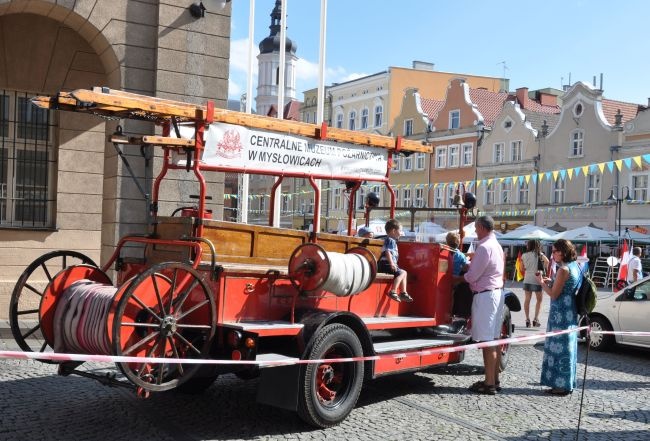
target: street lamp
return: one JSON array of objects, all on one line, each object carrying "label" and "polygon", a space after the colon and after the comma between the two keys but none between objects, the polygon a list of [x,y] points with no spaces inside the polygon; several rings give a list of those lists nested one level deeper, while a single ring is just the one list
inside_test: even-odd
[{"label": "street lamp", "polygon": [[630,189],[627,185],[620,188],[622,196],[622,190],[625,189],[626,191],[626,197],[619,197],[619,185],[614,185],[611,190],[610,196],[608,197],[607,201],[616,203],[616,207],[618,215],[618,235],[620,239],[621,233],[621,225],[622,205],[622,201],[629,202],[633,200],[630,196]]}]

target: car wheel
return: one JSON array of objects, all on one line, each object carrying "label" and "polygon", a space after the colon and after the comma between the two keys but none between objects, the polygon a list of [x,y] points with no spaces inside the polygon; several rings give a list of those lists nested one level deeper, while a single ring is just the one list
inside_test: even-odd
[{"label": "car wheel", "polygon": [[613,326],[603,317],[597,316],[592,318],[591,323],[591,330],[589,340],[590,347],[595,350],[600,351],[606,351],[614,344],[615,340],[613,335],[600,333],[596,331],[611,331]]}]

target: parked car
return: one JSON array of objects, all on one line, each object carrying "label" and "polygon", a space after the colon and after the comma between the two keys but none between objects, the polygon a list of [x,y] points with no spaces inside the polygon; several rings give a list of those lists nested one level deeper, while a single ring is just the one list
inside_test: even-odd
[{"label": "parked car", "polygon": [[[589,314],[592,330],[615,331],[633,331],[650,332],[650,276],[649,276],[616,292],[603,295],[599,293],[596,306],[593,312]],[[592,333],[590,343],[592,349],[603,351],[609,349],[615,343],[650,348],[650,336],[617,335]]]}]

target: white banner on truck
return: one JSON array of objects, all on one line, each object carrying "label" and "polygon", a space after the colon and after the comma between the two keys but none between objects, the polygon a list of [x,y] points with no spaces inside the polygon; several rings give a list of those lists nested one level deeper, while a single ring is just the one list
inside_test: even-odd
[{"label": "white banner on truck", "polygon": [[[388,150],[343,143],[317,140],[310,138],[283,134],[224,123],[213,123],[205,130],[205,148],[202,160],[205,165],[228,167],[321,175],[326,176],[347,176],[370,179],[383,179],[386,174],[388,159]],[[176,162],[182,164],[184,160]]]}]

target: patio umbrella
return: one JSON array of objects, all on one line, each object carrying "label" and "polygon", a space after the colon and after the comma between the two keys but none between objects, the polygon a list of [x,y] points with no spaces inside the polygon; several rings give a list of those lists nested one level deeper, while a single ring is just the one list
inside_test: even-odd
[{"label": "patio umbrella", "polygon": [[549,240],[554,241],[560,239],[565,239],[574,242],[614,242],[618,239],[608,232],[600,229],[585,226],[574,229],[558,233],[555,235],[550,237]]},{"label": "patio umbrella", "polygon": [[509,232],[501,236],[498,240],[546,240],[556,234],[556,232],[539,227],[533,227],[535,228],[516,229]]},{"label": "patio umbrella", "polygon": [[[637,242],[645,244],[650,244],[650,235],[645,234],[637,232],[632,230],[629,230],[621,234],[620,240],[627,239],[634,241],[632,242]],[[610,231],[609,233],[616,239],[618,239],[618,231]]]}]

